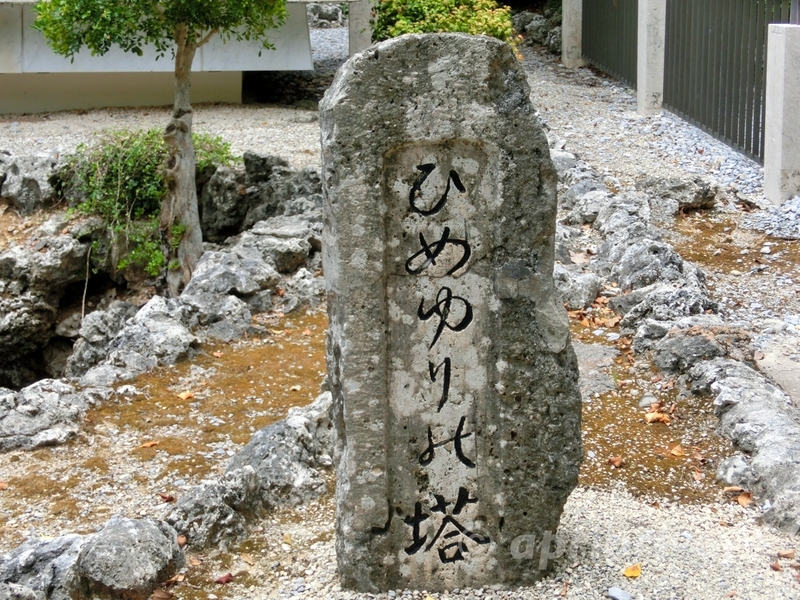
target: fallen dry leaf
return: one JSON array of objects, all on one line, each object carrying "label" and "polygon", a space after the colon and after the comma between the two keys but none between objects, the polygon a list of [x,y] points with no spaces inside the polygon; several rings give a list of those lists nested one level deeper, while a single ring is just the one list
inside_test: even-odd
[{"label": "fallen dry leaf", "polygon": [[696,482],[700,482],[701,480],[705,478],[705,474],[701,471],[698,469],[696,467],[693,473],[693,477]]},{"label": "fallen dry leaf", "polygon": [[298,392],[302,389],[300,385],[294,385],[289,388],[289,391]]},{"label": "fallen dry leaf", "polygon": [[731,591],[726,594],[726,597],[731,598],[736,596],[737,594],[737,592],[735,591]]},{"label": "fallen dry leaf", "polygon": [[152,600],[169,600],[175,596],[173,594],[164,590],[156,589],[152,595]]},{"label": "fallen dry leaf", "polygon": [[747,508],[752,502],[752,496],[750,492],[743,492],[737,497],[737,501],[742,508]]},{"label": "fallen dry leaf", "polygon": [[172,495],[168,494],[159,493],[159,495],[163,502],[168,503],[175,502],[176,498]]},{"label": "fallen dry leaf", "polygon": [[201,561],[195,558],[190,558],[189,563],[190,561],[190,566],[199,566],[203,563]]},{"label": "fallen dry leaf", "polygon": [[641,565],[638,563],[635,564],[628,567],[623,570],[623,575],[628,578],[635,578],[640,576],[642,572]]},{"label": "fallen dry leaf", "polygon": [[302,333],[303,336],[310,336],[312,335],[312,331],[309,329],[305,329]]},{"label": "fallen dry leaf", "polygon": [[727,486],[723,488],[723,491],[727,493],[740,493],[744,491],[742,487],[736,486]]},{"label": "fallen dry leaf", "polygon": [[193,392],[187,390],[177,394],[177,398],[178,397],[184,401],[194,397],[195,396]]},{"label": "fallen dry leaf", "polygon": [[9,486],[8,483],[4,482],[5,481],[0,481],[0,491],[8,489]]},{"label": "fallen dry leaf", "polygon": [[663,379],[663,375],[659,374],[658,374],[651,378],[651,382],[653,383],[657,383],[661,381]]},{"label": "fallen dry leaf", "polygon": [[187,539],[185,535],[180,535],[178,536],[177,537],[177,542],[179,546],[180,547],[184,547],[187,543]]},{"label": "fallen dry leaf", "polygon": [[224,353],[220,351],[214,351],[216,352],[212,352],[212,356],[216,358],[220,358],[224,356]]},{"label": "fallen dry leaf", "polygon": [[770,563],[770,568],[774,571],[781,571],[783,570],[780,564],[776,562],[771,564]]},{"label": "fallen dry leaf", "polygon": [[164,582],[163,585],[170,586],[179,583],[183,582],[185,579],[185,575],[180,573],[179,573]]},{"label": "fallen dry leaf", "polygon": [[624,464],[624,459],[620,456],[615,456],[617,457],[612,457],[608,459],[608,463],[613,467],[615,468],[619,468],[623,466]]},{"label": "fallen dry leaf", "polygon": [[788,559],[794,559],[795,555],[795,551],[793,550],[785,550],[783,551],[779,551],[777,554],[779,558]]},{"label": "fallen dry leaf", "polygon": [[285,293],[285,290],[281,288],[277,288],[276,291],[277,295],[280,297],[284,297]]},{"label": "fallen dry leaf", "polygon": [[225,584],[229,583],[234,580],[233,579],[233,575],[229,572],[214,580],[216,584]]},{"label": "fallen dry leaf", "polygon": [[290,534],[288,533],[284,533],[282,539],[283,543],[290,545],[292,545],[292,538]]},{"label": "fallen dry leaf", "polygon": [[800,562],[798,562],[792,561],[794,562],[789,563],[788,567],[792,569],[799,570],[800,570]]},{"label": "fallen dry leaf", "polygon": [[670,453],[671,455],[679,457],[683,457],[687,456],[685,452],[682,448],[680,444],[678,444],[671,448]]},{"label": "fallen dry leaf", "polygon": [[250,555],[246,553],[242,553],[240,557],[242,561],[251,566],[254,566],[254,561],[251,555]]},{"label": "fallen dry leaf", "polygon": [[560,593],[560,597],[564,597],[567,595],[568,591],[569,583],[568,581],[564,581],[562,589]]},{"label": "fallen dry leaf", "polygon": [[158,441],[151,441],[143,444],[138,447],[141,448],[151,448],[160,444],[159,443]]},{"label": "fallen dry leaf", "polygon": [[659,422],[668,425],[670,424],[670,420],[668,414],[657,412],[645,414],[645,421],[648,423],[657,423]]}]

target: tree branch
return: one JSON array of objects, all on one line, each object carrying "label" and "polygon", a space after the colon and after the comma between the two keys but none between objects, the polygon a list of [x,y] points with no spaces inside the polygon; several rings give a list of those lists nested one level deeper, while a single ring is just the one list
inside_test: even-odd
[{"label": "tree branch", "polygon": [[217,28],[210,30],[196,45],[196,49],[204,45],[209,42],[209,40],[220,30]]}]

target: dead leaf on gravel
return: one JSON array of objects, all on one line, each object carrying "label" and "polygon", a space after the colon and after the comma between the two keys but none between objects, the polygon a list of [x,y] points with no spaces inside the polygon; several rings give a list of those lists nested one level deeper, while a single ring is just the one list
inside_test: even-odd
[{"label": "dead leaf on gravel", "polygon": [[668,425],[670,424],[670,420],[668,415],[664,413],[656,412],[650,413],[645,413],[645,421],[648,423],[657,423],[659,422]]},{"label": "dead leaf on gravel", "polygon": [[5,481],[0,481],[0,491],[2,491],[8,489],[9,486],[8,483],[4,482]]},{"label": "dead leaf on gravel", "polygon": [[744,491],[742,487],[736,486],[727,486],[722,489],[726,493],[740,493]]},{"label": "dead leaf on gravel", "polygon": [[138,447],[143,449],[155,447],[155,446],[159,445],[159,441],[151,441],[143,444]]},{"label": "dead leaf on gravel", "polygon": [[180,548],[184,547],[187,543],[187,539],[185,535],[180,535],[178,536],[177,537],[177,542]]},{"label": "dead leaf on gravel", "polygon": [[737,596],[737,592],[735,591],[731,591],[726,594],[726,597],[731,598]]},{"label": "dead leaf on gravel", "polygon": [[168,503],[175,502],[176,498],[172,495],[167,494],[159,493],[159,495],[163,502]]},{"label": "dead leaf on gravel", "polygon": [[679,457],[683,457],[687,456],[685,452],[682,448],[680,444],[678,444],[671,448],[670,453],[671,455]]},{"label": "dead leaf on gravel", "polygon": [[783,551],[779,551],[777,554],[779,558],[788,559],[794,559],[795,555],[795,551],[793,550],[785,550]]},{"label": "dead leaf on gravel", "polygon": [[788,567],[792,569],[799,570],[800,570],[800,562],[796,562],[792,561],[794,562],[789,563]]},{"label": "dead leaf on gravel", "polygon": [[299,385],[294,385],[289,388],[289,391],[298,392],[302,390],[302,387]]},{"label": "dead leaf on gravel", "polygon": [[164,582],[163,585],[170,586],[179,583],[183,582],[185,579],[185,574],[178,573]]},{"label": "dead leaf on gravel", "polygon": [[615,456],[617,457],[612,457],[608,459],[608,463],[614,468],[619,468],[623,466],[624,464],[624,459],[620,456]]},{"label": "dead leaf on gravel", "polygon": [[190,558],[189,562],[190,564],[190,566],[200,566],[202,563],[202,561],[195,558]]},{"label": "dead leaf on gravel", "polygon": [[229,572],[216,579],[215,578],[215,583],[220,584],[225,584],[229,583],[234,580],[233,579],[233,575]]},{"label": "dead leaf on gravel", "polygon": [[742,508],[747,508],[752,502],[752,496],[750,492],[743,492],[737,497],[737,501]]},{"label": "dead leaf on gravel", "polygon": [[770,564],[770,568],[774,571],[781,571],[783,570],[780,564],[776,562],[777,563],[774,563]]},{"label": "dead leaf on gravel", "polygon": [[187,400],[191,398],[194,398],[195,394],[191,391],[186,390],[176,395],[182,400]]},{"label": "dead leaf on gravel", "polygon": [[242,553],[240,557],[242,561],[251,566],[254,566],[254,561],[251,555],[250,555],[246,553]]},{"label": "dead leaf on gravel", "polygon": [[312,335],[312,331],[309,329],[305,329],[302,333],[303,336],[310,336]]},{"label": "dead leaf on gravel", "polygon": [[173,598],[174,594],[160,589],[156,589],[152,595],[152,600],[169,600]]},{"label": "dead leaf on gravel", "polygon": [[282,539],[283,543],[284,543],[291,546],[292,544],[292,538],[290,534],[288,533],[284,533]]},{"label": "dead leaf on gravel", "polygon": [[705,478],[705,474],[701,471],[698,469],[696,467],[693,473],[693,477],[696,482],[700,482],[701,480]]},{"label": "dead leaf on gravel", "polygon": [[224,355],[224,353],[220,351],[214,351],[216,352],[212,352],[212,356],[216,358],[222,358]]},{"label": "dead leaf on gravel", "polygon": [[642,572],[641,565],[638,563],[635,564],[628,567],[623,570],[623,575],[628,578],[636,578],[640,576]]}]

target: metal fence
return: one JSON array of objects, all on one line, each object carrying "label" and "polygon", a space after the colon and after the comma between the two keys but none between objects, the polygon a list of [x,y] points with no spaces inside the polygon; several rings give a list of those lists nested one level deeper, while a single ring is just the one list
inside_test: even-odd
[{"label": "metal fence", "polygon": [[664,106],[668,109],[763,164],[766,52],[767,30],[770,23],[789,23],[791,0],[667,0],[664,94]]},{"label": "metal fence", "polygon": [[637,34],[638,4],[637,0],[583,0],[582,50],[583,58],[588,62],[634,88],[636,87],[637,71]]}]

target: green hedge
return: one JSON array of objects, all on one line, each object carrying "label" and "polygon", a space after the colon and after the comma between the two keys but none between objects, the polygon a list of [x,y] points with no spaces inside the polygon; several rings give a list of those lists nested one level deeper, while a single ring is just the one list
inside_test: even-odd
[{"label": "green hedge", "polygon": [[409,33],[459,32],[492,36],[515,46],[516,40],[511,18],[510,7],[500,6],[493,0],[380,0],[376,7],[376,16],[374,21],[373,40],[379,41]]}]

